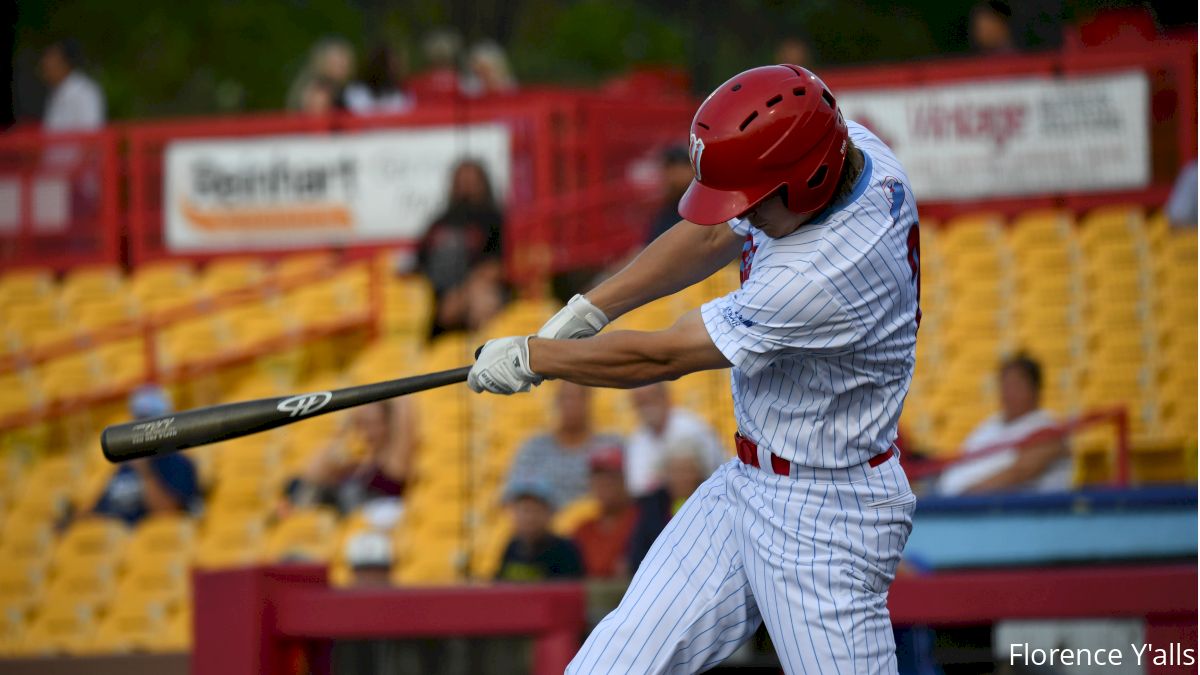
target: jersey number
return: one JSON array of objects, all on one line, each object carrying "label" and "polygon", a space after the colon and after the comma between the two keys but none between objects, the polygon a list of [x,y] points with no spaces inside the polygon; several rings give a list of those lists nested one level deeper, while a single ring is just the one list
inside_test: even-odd
[{"label": "jersey number", "polygon": [[917,303],[915,318],[918,329],[921,321],[922,313],[920,308],[921,288],[920,259],[920,243],[919,222],[914,222],[911,227],[907,239],[907,258],[912,274],[911,278],[915,286]]}]

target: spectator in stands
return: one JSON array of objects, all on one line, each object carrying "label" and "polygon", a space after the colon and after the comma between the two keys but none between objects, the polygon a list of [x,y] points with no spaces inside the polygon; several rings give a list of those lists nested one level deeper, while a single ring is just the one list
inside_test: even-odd
[{"label": "spectator in stands", "polygon": [[518,452],[510,471],[508,482],[510,487],[529,480],[544,480],[550,487],[553,506],[560,508],[585,495],[589,481],[589,458],[591,454],[606,448],[621,448],[621,440],[616,436],[595,433],[592,424],[591,405],[592,389],[564,381],[558,383],[555,395],[557,424],[552,432],[535,436],[526,441]]},{"label": "spectator in stands", "polygon": [[[151,514],[170,512],[193,512],[199,507],[199,488],[196,470],[191,460],[185,454],[173,453],[133,461],[121,465],[109,481],[93,510],[96,514],[119,519],[132,526]],[[135,421],[161,417],[171,413],[172,405],[167,393],[158,386],[145,386],[134,391],[129,398],[129,410]]]},{"label": "spectator in stands", "polygon": [[337,85],[326,78],[316,77],[307,80],[303,86],[299,111],[305,115],[320,116],[331,114],[338,108],[338,102],[340,95]]},{"label": "spectator in stands", "polygon": [[971,10],[969,22],[969,39],[974,50],[980,54],[992,55],[1016,52],[1016,46],[1012,23],[1012,8],[1007,0],[990,0],[976,4]]},{"label": "spectator in stands", "polygon": [[418,103],[450,99],[456,97],[460,92],[461,87],[458,70],[458,62],[463,42],[456,32],[448,29],[440,29],[432,32],[424,39],[423,50],[427,68],[409,80],[409,89]]},{"label": "spectator in stands", "polygon": [[608,578],[628,576],[628,547],[637,517],[637,510],[626,488],[623,467],[623,454],[618,447],[598,450],[590,456],[590,495],[600,509],[596,516],[581,523],[572,536],[581,553],[587,577],[592,578]]},{"label": "spectator in stands", "polygon": [[40,62],[40,74],[49,89],[43,120],[43,129],[48,132],[90,131],[103,127],[106,119],[104,94],[98,85],[80,69],[83,60],[80,48],[74,40],[67,39],[53,43],[43,52]]},{"label": "spectator in stands", "polygon": [[1195,159],[1185,165],[1177,177],[1164,210],[1171,225],[1178,228],[1196,228],[1198,219],[1197,202],[1198,191],[1197,172],[1197,163]]},{"label": "spectator in stands", "polygon": [[583,576],[583,565],[578,549],[571,541],[553,534],[549,528],[555,511],[554,492],[544,480],[526,479],[510,485],[506,497],[512,510],[514,533],[504,552],[496,577],[497,581],[526,582],[578,578]]},{"label": "spectator in stands", "polygon": [[782,40],[777,47],[775,54],[775,64],[790,64],[812,69],[812,53],[808,42],[800,37],[792,36]]},{"label": "spectator in stands", "polygon": [[284,507],[332,506],[344,514],[373,502],[394,503],[404,495],[411,472],[418,434],[416,414],[412,402],[405,398],[354,408],[349,438],[340,438],[317,454],[302,475],[290,481],[286,489],[288,502]]},{"label": "spectator in stands", "polygon": [[512,73],[506,53],[500,45],[492,41],[485,41],[477,44],[470,50],[467,61],[468,75],[463,85],[464,92],[474,96],[502,95],[516,92],[517,83]]},{"label": "spectator in stands", "polygon": [[[937,491],[942,494],[972,494],[1016,490],[1028,490],[1042,492],[1062,491],[1071,488],[1072,465],[1065,445],[1060,436],[1053,433],[1055,422],[1051,414],[1040,407],[1042,372],[1040,365],[1027,355],[1017,355],[1005,361],[999,370],[1000,412],[986,420],[969,435],[962,447],[964,458],[944,472],[937,483]],[[977,457],[970,455],[998,446],[999,450]],[[1033,444],[1018,449],[1016,444],[1033,439]]]},{"label": "spectator in stands", "polygon": [[342,107],[341,93],[349,85],[356,68],[354,50],[350,43],[339,37],[331,37],[320,40],[311,50],[308,62],[292,82],[287,95],[287,109],[293,111],[306,111],[306,94],[310,89],[310,81],[323,78],[335,93],[333,100],[336,107]]},{"label": "spectator in stands", "polygon": [[386,44],[381,44],[371,51],[362,73],[362,81],[353,83],[347,86],[344,97],[347,109],[358,114],[392,114],[404,112],[412,107],[412,101],[403,88],[403,75],[404,69],[399,53]]},{"label": "spectator in stands", "polygon": [[696,444],[685,440],[669,446],[664,453],[662,464],[663,486],[638,500],[637,505],[639,515],[629,545],[629,572],[635,572],[649,551],[651,546],[673,516],[707,477],[705,450]]},{"label": "spectator in stands", "polygon": [[669,387],[665,382],[659,382],[631,391],[631,398],[640,423],[628,440],[625,471],[628,490],[636,497],[643,497],[659,487],[665,477],[661,474],[666,448],[675,444],[686,443],[699,449],[703,460],[702,471],[705,478],[729,456],[711,428],[695,414],[683,408],[672,405]]},{"label": "spectator in stands", "polygon": [[662,185],[661,204],[645,236],[644,244],[648,244],[679,222],[678,202],[690,184],[694,176],[686,146],[676,145],[666,148],[661,157]]},{"label": "spectator in stands", "polygon": [[446,209],[434,219],[427,229],[418,246],[417,265],[422,274],[429,279],[435,294],[434,316],[431,328],[431,337],[450,331],[478,328],[500,311],[507,300],[509,292],[504,280],[501,236],[504,216],[497,205],[487,171],[479,161],[465,158],[454,167]]}]

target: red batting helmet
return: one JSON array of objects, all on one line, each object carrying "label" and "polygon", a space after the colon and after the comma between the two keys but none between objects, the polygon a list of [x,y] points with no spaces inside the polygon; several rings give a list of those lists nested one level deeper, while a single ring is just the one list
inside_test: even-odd
[{"label": "red batting helmet", "polygon": [[691,124],[690,155],[695,177],[679,204],[680,215],[697,224],[717,224],[743,214],[783,187],[787,206],[798,214],[814,213],[829,205],[846,159],[848,128],[830,91],[814,73],[794,65],[772,65],[747,70],[722,84],[700,106]]}]

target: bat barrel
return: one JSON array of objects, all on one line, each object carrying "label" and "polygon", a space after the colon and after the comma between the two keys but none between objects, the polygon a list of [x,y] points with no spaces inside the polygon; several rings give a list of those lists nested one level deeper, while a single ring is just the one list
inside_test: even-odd
[{"label": "bat barrel", "polygon": [[232,439],[290,424],[311,417],[429,389],[465,381],[470,367],[461,368],[337,390],[218,405],[186,411],[153,419],[136,421],[109,426],[101,434],[101,445],[104,455],[110,462],[117,463]]}]

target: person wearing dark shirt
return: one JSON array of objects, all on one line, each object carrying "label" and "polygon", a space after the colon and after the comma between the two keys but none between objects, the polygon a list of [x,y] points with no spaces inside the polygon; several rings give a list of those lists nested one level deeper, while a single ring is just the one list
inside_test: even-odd
[{"label": "person wearing dark shirt", "polygon": [[667,446],[663,456],[663,486],[639,499],[637,504],[639,515],[629,545],[629,570],[631,574],[637,570],[653,543],[673,516],[707,477],[704,449],[697,444],[688,440],[682,440]]},{"label": "person wearing dark shirt", "polygon": [[544,481],[530,480],[516,483],[508,490],[508,501],[512,510],[514,529],[513,537],[505,549],[496,577],[496,581],[519,582],[534,582],[561,579],[578,579],[584,575],[583,563],[579,551],[571,541],[554,535],[550,528],[554,512],[552,492]]},{"label": "person wearing dark shirt", "polygon": [[[192,511],[199,496],[197,474],[193,463],[183,454],[176,453],[138,460],[121,465],[109,481],[93,509],[95,514],[120,519],[131,527],[152,513]],[[170,414],[172,406],[166,392],[154,385],[137,389],[130,397],[129,404],[131,415],[137,420],[150,419]]]},{"label": "person wearing dark shirt", "polygon": [[643,244],[647,245],[679,222],[678,203],[694,177],[687,148],[683,146],[671,146],[664,151],[661,158],[662,166],[663,189],[662,204],[648,228]]},{"label": "person wearing dark shirt", "polygon": [[589,459],[590,477],[590,495],[599,506],[599,514],[581,523],[572,536],[581,553],[587,576],[591,578],[610,578],[627,575],[627,551],[638,513],[626,487],[623,453],[618,446],[594,451]]},{"label": "person wearing dark shirt", "polygon": [[431,338],[448,331],[478,328],[502,309],[508,294],[504,281],[501,235],[503,224],[503,216],[496,203],[486,170],[480,162],[468,159],[460,162],[453,171],[447,208],[432,221],[420,242],[417,254],[417,268],[429,281],[435,293],[434,315],[431,330]]}]

